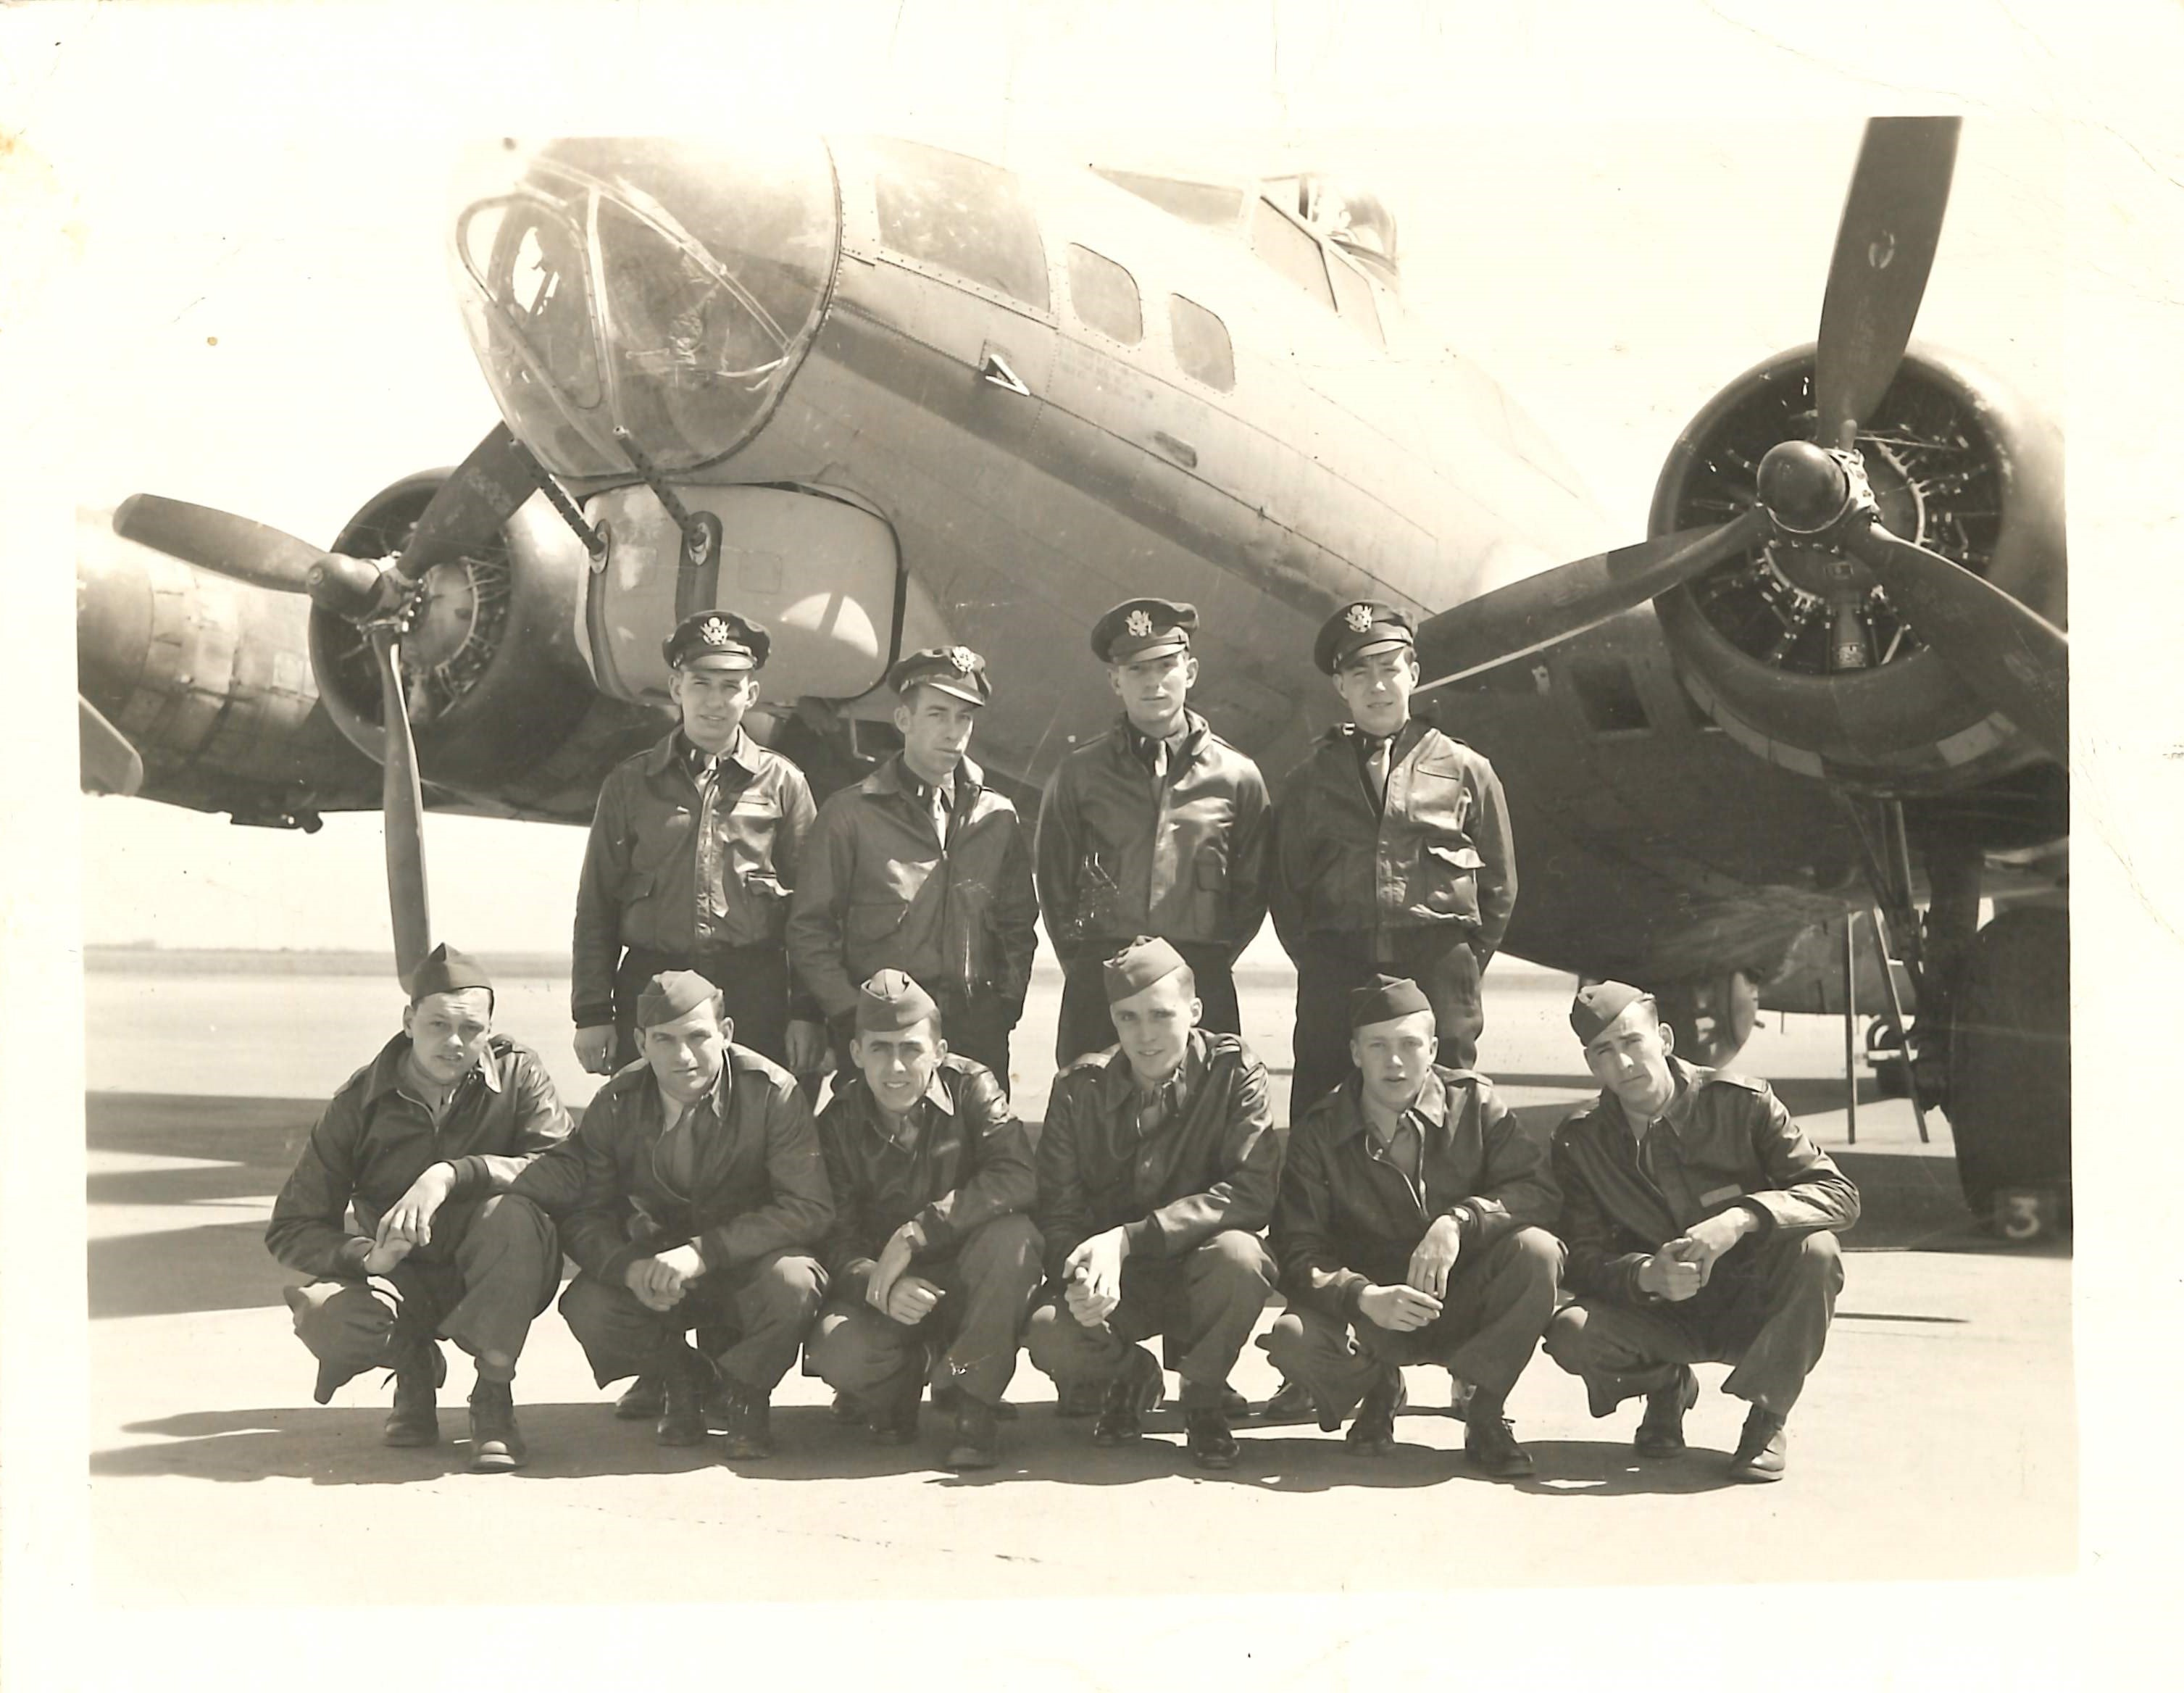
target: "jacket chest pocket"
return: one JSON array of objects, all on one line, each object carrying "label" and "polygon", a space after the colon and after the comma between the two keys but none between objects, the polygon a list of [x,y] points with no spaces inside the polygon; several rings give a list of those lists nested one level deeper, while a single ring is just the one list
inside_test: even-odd
[{"label": "jacket chest pocket", "polygon": [[1417,872],[1416,895],[1424,909],[1433,913],[1476,922],[1479,914],[1478,879],[1484,860],[1470,842],[1428,839],[1422,843]]},{"label": "jacket chest pocket", "polygon": [[691,851],[694,828],[693,808],[680,804],[646,821],[632,840],[629,859],[630,869],[625,879],[625,898],[637,898],[649,891],[671,862]]},{"label": "jacket chest pocket", "polygon": [[1192,903],[1196,926],[1207,932],[1218,931],[1226,915],[1229,883],[1229,866],[1226,854],[1220,846],[1209,843],[1199,847],[1192,869]]}]

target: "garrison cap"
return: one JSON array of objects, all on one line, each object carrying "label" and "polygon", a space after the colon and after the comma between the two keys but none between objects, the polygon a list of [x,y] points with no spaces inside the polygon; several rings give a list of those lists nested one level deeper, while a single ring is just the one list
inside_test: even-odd
[{"label": "garrison cap", "polygon": [[1313,661],[1321,672],[1331,676],[1355,660],[1368,654],[1395,647],[1415,647],[1412,620],[1405,612],[1379,601],[1360,600],[1350,604],[1323,622],[1314,642]]},{"label": "garrison cap", "polygon": [[1195,605],[1156,598],[1127,599],[1110,610],[1095,622],[1089,638],[1093,651],[1104,663],[1121,664],[1190,649],[1199,619]]},{"label": "garrison cap", "polygon": [[443,943],[433,949],[412,972],[410,985],[410,1001],[413,1005],[428,995],[475,988],[493,989],[491,979],[476,961],[469,955]]},{"label": "garrison cap", "polygon": [[1626,983],[1609,981],[1593,983],[1580,989],[1568,1013],[1571,1026],[1581,1042],[1590,1044],[1631,1005],[1640,1001],[1652,1002],[1652,995]]},{"label": "garrison cap", "polygon": [[930,1017],[938,1024],[940,1014],[936,1002],[918,983],[900,970],[889,968],[879,971],[860,987],[855,1013],[855,1027],[860,1033],[901,1031]]},{"label": "garrison cap", "polygon": [[1106,1000],[1111,1006],[1139,993],[1185,966],[1185,961],[1176,949],[1164,938],[1139,936],[1127,944],[1121,951],[1104,961],[1103,972]]},{"label": "garrison cap", "polygon": [[675,1022],[719,996],[713,982],[695,972],[678,970],[658,972],[648,979],[638,1001],[634,1018],[635,1026],[641,1030]]},{"label": "garrison cap", "polygon": [[983,656],[960,644],[952,647],[922,649],[900,659],[888,673],[888,684],[900,697],[906,697],[911,688],[921,685],[930,686],[972,704],[983,706],[991,699],[992,689]]},{"label": "garrison cap", "polygon": [[1372,983],[1352,992],[1349,1000],[1349,1027],[1353,1031],[1372,1024],[1390,1021],[1421,1011],[1432,1012],[1431,1004],[1418,985],[1412,979],[1379,975]]},{"label": "garrison cap", "polygon": [[710,668],[751,671],[763,668],[770,652],[770,637],[764,626],[724,610],[716,609],[697,612],[682,620],[663,645],[663,654],[671,667],[683,668],[702,661],[710,661]]}]

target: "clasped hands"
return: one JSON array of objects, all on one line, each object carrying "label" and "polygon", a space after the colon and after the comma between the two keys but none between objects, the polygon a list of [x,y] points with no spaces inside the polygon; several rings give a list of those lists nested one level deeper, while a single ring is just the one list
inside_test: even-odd
[{"label": "clasped hands", "polygon": [[1359,1297],[1359,1313],[1380,1328],[1396,1332],[1409,1332],[1427,1325],[1440,1315],[1449,1278],[1461,1250],[1460,1227],[1456,1217],[1446,1215],[1435,1218],[1414,1249],[1407,1267],[1405,1282],[1397,1285],[1369,1285]]},{"label": "clasped hands", "polygon": [[889,1237],[867,1278],[865,1297],[868,1306],[905,1328],[914,1326],[928,1317],[942,1298],[943,1289],[927,1278],[907,1273],[920,1241],[914,1223],[906,1222]]},{"label": "clasped hands", "polygon": [[1715,1262],[1741,1239],[1760,1227],[1759,1219],[1749,1207],[1736,1206],[1691,1225],[1681,1235],[1666,1243],[1640,1265],[1637,1281],[1641,1290],[1674,1303],[1690,1299],[1708,1283]]},{"label": "clasped hands", "polygon": [[704,1274],[707,1267],[694,1244],[687,1243],[668,1250],[632,1261],[625,1272],[625,1280],[631,1291],[651,1311],[665,1312],[680,1302],[687,1290],[687,1284]]}]

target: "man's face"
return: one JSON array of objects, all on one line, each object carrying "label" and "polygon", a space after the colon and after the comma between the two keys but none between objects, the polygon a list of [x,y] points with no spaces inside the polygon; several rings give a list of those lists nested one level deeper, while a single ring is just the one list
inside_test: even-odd
[{"label": "man's face", "polygon": [[938,1037],[934,1022],[929,1017],[900,1031],[865,1031],[857,1033],[851,1040],[851,1055],[876,1100],[886,1111],[899,1116],[908,1111],[928,1089],[939,1061],[948,1049]]},{"label": "man's face", "polygon": [[1183,1061],[1190,1031],[1198,1025],[1202,1011],[1201,1002],[1189,988],[1185,973],[1177,970],[1131,996],[1111,1004],[1110,1013],[1122,1048],[1138,1080],[1150,1084],[1167,1080]]},{"label": "man's face", "polygon": [[1198,677],[1198,662],[1195,654],[1186,649],[1109,666],[1110,682],[1131,722],[1140,732],[1164,738],[1173,732],[1184,710],[1188,693]]},{"label": "man's face", "polygon": [[712,754],[724,750],[734,737],[749,708],[759,696],[757,673],[750,670],[730,668],[701,658],[690,666],[677,668],[670,681],[670,693],[680,709],[683,731],[693,743]]},{"label": "man's face", "polygon": [[1344,701],[1352,721],[1366,732],[1377,735],[1390,735],[1399,731],[1408,718],[1408,703],[1420,675],[1414,650],[1405,646],[1370,653],[1335,672],[1333,685]]},{"label": "man's face", "polygon": [[1673,1049],[1673,1030],[1660,1022],[1653,1003],[1641,1000],[1627,1007],[1610,1025],[1585,1045],[1585,1055],[1590,1071],[1604,1089],[1613,1094],[1634,1122],[1641,1126],[1655,1119],[1674,1095],[1674,1078],[1668,1060]]},{"label": "man's face", "polygon": [[904,739],[904,757],[912,771],[924,782],[938,783],[951,777],[967,749],[979,707],[951,693],[922,684],[913,687],[910,699],[896,708],[894,719]]},{"label": "man's face", "polygon": [[471,988],[425,995],[405,1011],[402,1026],[410,1039],[412,1060],[421,1072],[441,1088],[453,1085],[476,1061],[491,1032],[493,995],[489,988]]},{"label": "man's face", "polygon": [[1401,1112],[1415,1104],[1433,1062],[1437,1046],[1435,1022],[1431,1011],[1419,1011],[1384,1021],[1362,1025],[1351,1033],[1351,1055],[1361,1074],[1366,1099],[1386,1112]]},{"label": "man's face", "polygon": [[681,1104],[689,1104],[708,1094],[717,1082],[733,1024],[721,1018],[718,1000],[710,1000],[671,1022],[649,1026],[641,1031],[641,1051],[664,1094]]}]

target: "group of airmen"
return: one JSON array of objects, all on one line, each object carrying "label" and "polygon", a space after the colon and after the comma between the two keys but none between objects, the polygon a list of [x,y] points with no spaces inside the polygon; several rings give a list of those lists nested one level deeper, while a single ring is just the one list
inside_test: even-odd
[{"label": "group of airmen", "polygon": [[[1532,1473],[1504,1406],[1537,1345],[1584,1383],[1596,1417],[1641,1396],[1640,1455],[1679,1456],[1701,1362],[1733,1363],[1723,1390],[1750,1403],[1730,1474],[1763,1482],[1783,1474],[1786,1420],[1825,1343],[1858,1194],[1761,1082],[1684,1065],[1650,995],[1614,981],[1582,987],[1569,1019],[1602,1094],[1541,1144],[1475,1069],[1484,972],[1518,892],[1506,806],[1489,761],[1409,711],[1419,671],[1408,617],[1363,600],[1329,619],[1313,651],[1347,711],[1271,799],[1259,769],[1192,710],[1194,608],[1140,598],[1112,608],[1090,632],[1123,715],[1053,773],[1033,834],[967,753],[993,686],[983,659],[961,646],[915,653],[889,671],[902,751],[816,808],[801,771],[745,731],[770,647],[764,627],[725,610],[686,618],[665,644],[679,727],[610,773],[601,790],[576,900],[571,1005],[579,1062],[608,1078],[575,1129],[537,1055],[493,1028],[493,987],[474,959],[442,945],[412,973],[402,1030],[332,1097],[276,1203],[268,1249],[306,1281],[287,1290],[297,1334],[318,1359],[317,1401],[366,1370],[393,1372],[388,1445],[434,1445],[447,1339],[476,1360],[468,1414],[472,1469],[513,1469],[526,1458],[511,1387],[528,1333],[576,1264],[559,1306],[602,1388],[627,1380],[616,1414],[654,1422],[660,1443],[767,1456],[772,1395],[798,1361],[835,1389],[835,1416],[889,1445],[916,1440],[925,1396],[952,1418],[950,1467],[991,1467],[1021,1349],[1102,1447],[1134,1441],[1176,1371],[1189,1457],[1209,1470],[1235,1464],[1234,1368],[1276,1289],[1286,1306],[1258,1341],[1285,1378],[1269,1414],[1312,1417],[1359,1455],[1391,1451],[1407,1366],[1438,1365],[1457,1382],[1469,1462],[1499,1479]],[[1233,966],[1268,913],[1297,972],[1290,1125],[1276,1124],[1266,1068],[1241,1039]],[[1037,1133],[1010,1107],[1011,1036],[1024,1008],[1041,912],[1065,972],[1055,1082]]]}]

